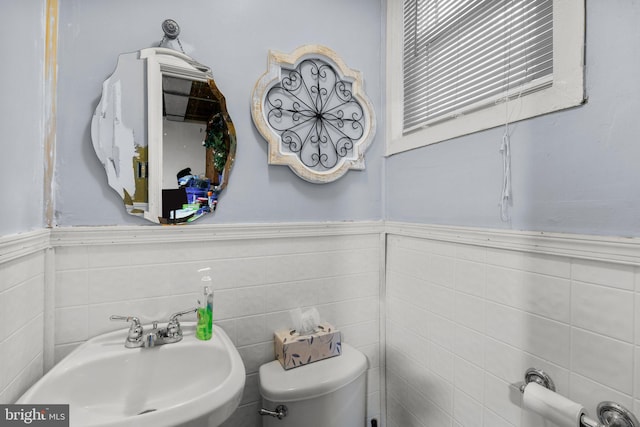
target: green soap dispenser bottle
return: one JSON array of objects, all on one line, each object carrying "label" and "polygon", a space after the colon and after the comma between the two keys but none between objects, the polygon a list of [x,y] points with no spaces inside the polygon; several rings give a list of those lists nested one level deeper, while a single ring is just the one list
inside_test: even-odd
[{"label": "green soap dispenser bottle", "polygon": [[[212,338],[213,322],[213,293],[211,283],[211,278],[207,275],[203,275],[201,281],[203,292],[203,298],[199,302],[197,315],[196,338],[203,340],[208,340]],[[205,268],[198,271],[203,272],[210,270],[210,268]]]}]

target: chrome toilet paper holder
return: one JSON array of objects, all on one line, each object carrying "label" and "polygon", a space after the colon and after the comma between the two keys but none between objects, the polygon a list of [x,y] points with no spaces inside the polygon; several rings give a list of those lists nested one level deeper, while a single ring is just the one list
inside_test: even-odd
[{"label": "chrome toilet paper holder", "polygon": [[[602,401],[597,408],[597,414],[600,422],[596,421],[584,414],[580,419],[582,427],[640,427],[640,423],[633,413],[628,410],[623,406],[617,403],[609,401]],[[524,382],[519,385],[520,392],[524,393],[525,388],[529,383],[534,382],[552,391],[556,391],[555,385],[550,376],[541,369],[533,368],[529,368],[525,373]]]},{"label": "chrome toilet paper holder", "polygon": [[525,388],[529,383],[534,382],[552,391],[556,391],[555,385],[550,376],[541,369],[533,368],[529,368],[525,373],[524,382],[520,384],[519,389],[522,394]]}]

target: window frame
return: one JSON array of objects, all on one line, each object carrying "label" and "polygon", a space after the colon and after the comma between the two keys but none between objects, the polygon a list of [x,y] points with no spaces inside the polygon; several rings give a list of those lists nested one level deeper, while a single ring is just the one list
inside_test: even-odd
[{"label": "window frame", "polygon": [[403,135],[403,53],[404,37],[402,0],[387,0],[387,30],[386,61],[387,85],[386,93],[387,101],[387,134],[386,155],[388,156],[495,127],[505,124],[507,107],[510,123],[550,113],[579,105],[585,102],[584,78],[585,0],[553,0],[553,25],[554,29],[553,54],[553,83],[549,87],[519,96],[516,103],[512,100],[498,102],[493,106],[469,112],[454,119],[439,122]]}]

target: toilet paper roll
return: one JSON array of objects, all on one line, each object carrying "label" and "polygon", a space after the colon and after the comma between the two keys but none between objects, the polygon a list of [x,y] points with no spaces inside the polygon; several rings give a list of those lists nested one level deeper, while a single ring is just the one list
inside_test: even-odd
[{"label": "toilet paper roll", "polygon": [[523,399],[523,407],[536,413],[554,423],[559,427],[580,427],[582,414],[586,415],[586,411],[582,405],[573,401],[534,382],[525,385]]}]

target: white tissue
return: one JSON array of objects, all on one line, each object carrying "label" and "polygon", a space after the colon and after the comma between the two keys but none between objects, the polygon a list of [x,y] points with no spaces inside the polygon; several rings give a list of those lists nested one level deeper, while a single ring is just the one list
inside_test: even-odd
[{"label": "white tissue", "polygon": [[561,395],[546,388],[534,382],[527,384],[524,390],[523,401],[523,407],[538,414],[544,418],[554,423],[559,427],[581,427],[581,416],[586,413],[584,407],[580,404],[570,400]]},{"label": "white tissue", "polygon": [[315,307],[310,309],[303,312],[300,308],[295,309],[290,311],[290,315],[292,323],[292,327],[301,335],[307,335],[312,333],[316,331],[317,326],[320,322],[320,316],[318,311]]}]

